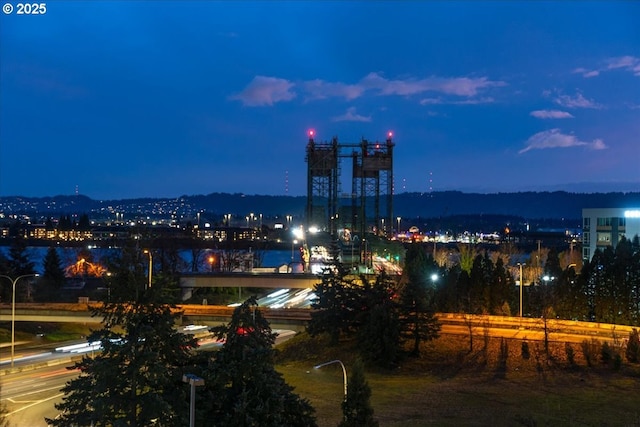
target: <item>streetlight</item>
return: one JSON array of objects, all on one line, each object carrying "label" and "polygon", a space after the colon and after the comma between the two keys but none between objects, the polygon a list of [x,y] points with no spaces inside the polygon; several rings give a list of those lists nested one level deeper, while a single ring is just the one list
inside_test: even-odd
[{"label": "streetlight", "polygon": [[12,282],[12,309],[11,332],[11,368],[15,367],[14,366],[14,359],[15,337],[15,295],[16,285],[18,281],[22,278],[31,277],[38,277],[40,274],[28,274],[15,277],[17,278],[13,279],[9,276],[5,275],[0,275],[1,278],[6,278]]},{"label": "streetlight", "polygon": [[[294,245],[298,244],[298,240],[297,239],[293,239],[295,240],[292,240],[291,255],[291,261],[293,264],[294,260]],[[293,273],[293,270],[292,271]]]},{"label": "streetlight", "polygon": [[190,384],[190,418],[189,427],[195,427],[195,386],[205,386],[205,380],[193,374],[184,374],[182,378],[182,382]]},{"label": "streetlight", "polygon": [[148,278],[148,288],[151,288],[152,284],[152,279],[153,259],[151,251],[152,250],[147,249],[146,249],[142,252],[149,256]]},{"label": "streetlight", "polygon": [[520,286],[519,293],[519,317],[522,318],[523,316],[523,264],[521,263],[516,263],[519,267],[519,288]]},{"label": "streetlight", "polygon": [[[298,242],[302,242],[304,248],[305,240],[304,242],[305,237],[303,228],[301,226],[293,229],[292,228],[292,233],[295,239],[292,243],[292,263],[293,261],[293,244],[297,244]],[[303,253],[302,258],[303,272],[307,272],[306,263],[306,258]],[[292,268],[292,273],[293,271],[293,266]]]},{"label": "streetlight", "polygon": [[347,374],[346,369],[343,363],[339,360],[334,360],[327,362],[314,366],[314,369],[318,369],[325,366],[336,363],[339,363],[341,367],[343,372],[344,390],[344,401],[348,400],[347,399]]},{"label": "streetlight", "polygon": [[210,255],[208,259],[208,261],[210,265],[210,272],[213,272],[213,266],[215,259],[213,255]]},{"label": "streetlight", "polygon": [[399,215],[397,218],[397,225],[398,223],[397,230],[397,234],[400,234],[400,230],[401,218]]}]

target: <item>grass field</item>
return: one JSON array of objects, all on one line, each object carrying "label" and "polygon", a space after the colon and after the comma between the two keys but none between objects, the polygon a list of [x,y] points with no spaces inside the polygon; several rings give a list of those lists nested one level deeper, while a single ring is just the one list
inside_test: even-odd
[{"label": "grass field", "polygon": [[[16,329],[15,336],[16,342],[25,341],[50,342],[57,342],[80,339],[87,336],[91,330],[101,327],[99,323],[93,324],[57,323],[27,322],[16,322]],[[9,322],[3,322],[0,326],[0,343],[11,343],[11,326]]]},{"label": "grass field", "polygon": [[[444,336],[424,347],[422,358],[406,360],[394,371],[368,369],[366,376],[372,391],[371,402],[380,426],[640,426],[640,367],[623,362],[618,369],[612,363],[605,365],[599,361],[599,353],[592,367],[587,366],[580,345],[574,346],[575,361],[572,365],[567,361],[564,343],[552,344],[548,358],[541,343],[529,343],[530,357],[523,359],[521,341],[507,342],[508,352],[500,352],[500,340],[488,339],[486,349],[484,338],[478,337],[473,353],[468,351],[468,338],[460,336]],[[336,426],[342,417],[343,377],[341,368],[337,363],[315,371],[312,365],[335,359],[343,361],[348,370],[357,353],[353,342],[344,342],[337,348],[327,347],[325,342],[300,335],[282,346],[278,369],[299,395],[308,399],[315,408],[320,426]]]}]

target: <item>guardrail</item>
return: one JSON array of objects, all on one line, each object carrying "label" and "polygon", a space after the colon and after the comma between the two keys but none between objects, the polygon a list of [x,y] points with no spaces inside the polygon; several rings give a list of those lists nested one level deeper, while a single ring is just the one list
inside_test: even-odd
[{"label": "guardrail", "polygon": [[[626,338],[636,326],[554,319],[547,319],[545,324],[544,319],[538,318],[475,315],[452,313],[437,313],[438,320],[444,325],[453,325],[477,328],[487,327],[520,330],[544,331],[545,327],[549,333],[563,333],[596,337],[619,337]],[[17,313],[26,314],[34,314],[46,312],[52,317],[62,312],[81,314],[90,312],[90,307],[100,304],[95,302],[87,303],[24,303],[16,304]],[[284,308],[274,309],[263,307],[257,307],[267,319],[292,323],[306,324],[311,319],[311,309]],[[232,315],[234,308],[225,306],[185,304],[176,306],[176,310],[182,312],[183,316],[204,317],[227,319]],[[7,320],[11,314],[11,304],[0,304],[0,314],[3,320]]]}]

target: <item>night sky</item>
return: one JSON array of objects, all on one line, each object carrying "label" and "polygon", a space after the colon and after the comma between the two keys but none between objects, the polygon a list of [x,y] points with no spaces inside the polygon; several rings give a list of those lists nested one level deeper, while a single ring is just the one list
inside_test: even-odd
[{"label": "night sky", "polygon": [[[143,197],[172,197],[219,192],[279,195],[306,195],[306,131],[314,129],[320,142],[336,136],[343,143],[382,140],[393,130],[395,192],[459,190],[484,192],[569,189],[576,183],[604,184],[640,190],[640,2],[380,2],[304,1],[296,2],[48,1],[45,15],[18,15],[15,10],[0,15],[0,196],[51,196],[78,192],[98,200]],[[341,191],[350,192],[350,176],[341,176]]]}]

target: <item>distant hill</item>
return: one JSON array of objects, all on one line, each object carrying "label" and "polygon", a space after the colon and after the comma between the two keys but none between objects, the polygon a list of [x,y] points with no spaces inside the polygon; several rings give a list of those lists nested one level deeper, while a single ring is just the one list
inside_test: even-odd
[{"label": "distant hill", "polygon": [[[291,215],[299,218],[305,215],[306,197],[256,195],[213,193],[208,195],[187,195],[174,198],[149,198],[114,200],[94,200],[85,196],[61,196],[34,198],[13,196],[0,198],[0,212],[6,215],[17,214],[54,216],[63,214],[88,213],[92,216],[108,216],[115,212],[122,213],[156,216],[174,215],[192,216],[199,212],[222,215],[229,213],[236,217],[244,217],[251,212],[269,217]],[[524,192],[487,194],[452,191],[426,193],[401,193],[394,197],[394,215],[406,218],[434,218],[458,215],[511,215],[526,218],[558,218],[581,219],[583,208],[630,207],[640,208],[640,192],[572,193],[562,191],[550,192]]]}]

